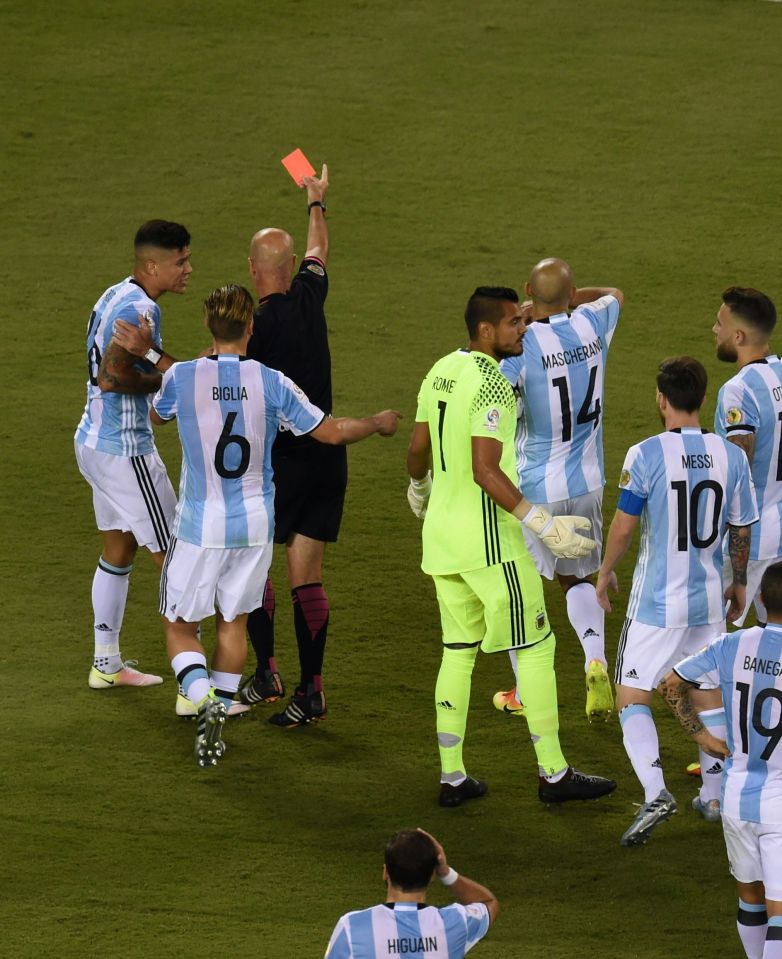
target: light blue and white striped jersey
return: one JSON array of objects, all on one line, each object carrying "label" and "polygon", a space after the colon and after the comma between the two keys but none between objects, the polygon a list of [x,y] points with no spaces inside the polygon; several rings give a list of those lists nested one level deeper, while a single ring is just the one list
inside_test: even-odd
[{"label": "light blue and white striped jersey", "polygon": [[[88,324],[86,341],[88,374],[86,406],[75,436],[77,443],[102,452],[130,457],[149,454],[156,448],[149,420],[150,395],[131,395],[102,391],[96,382],[102,356],[112,336],[115,320],[120,319],[139,326],[138,315],[143,315],[150,327],[156,345],[161,348],[160,319],[160,308],[131,276],[105,291],[94,307]],[[138,359],[138,368],[151,373],[155,369],[144,360]]]},{"label": "light blue and white striped jersey", "polygon": [[504,359],[499,368],[520,393],[516,448],[521,492],[531,503],[543,504],[578,497],[605,485],[602,440],[603,392],[607,354],[620,314],[619,302],[612,296],[605,296],[593,302],[579,306],[569,316],[565,313],[534,321],[528,326],[521,356]]},{"label": "light blue and white striped jersey", "polygon": [[782,626],[770,623],[766,628],[757,627],[726,634],[702,651],[676,665],[675,670],[684,679],[697,684],[720,685],[726,712],[728,745],[732,754],[726,761],[721,803],[723,812],[730,818],[765,824],[782,824],[782,668]]},{"label": "light blue and white striped jersey", "polygon": [[764,359],[747,364],[737,374],[724,384],[719,393],[715,415],[715,429],[722,437],[737,434],[754,434],[755,440],[751,471],[756,491],[760,520],[752,535],[750,560],[782,558],[782,359],[774,354]]},{"label": "light blue and white striped jersey", "polygon": [[322,422],[325,414],[312,404],[296,385],[280,372],[237,355],[219,355],[174,364],[165,372],[160,390],[154,397],[153,406],[164,421],[176,417],[183,450],[179,497],[172,534],[181,540],[203,547],[222,548],[245,547],[271,542],[274,530],[274,489],[270,448],[281,425],[298,435],[310,432]]},{"label": "light blue and white striped jersey", "polygon": [[653,626],[673,628],[711,624],[724,620],[722,539],[729,525],[744,526],[757,522],[757,507],[746,455],[738,447],[715,435],[694,427],[670,430],[641,442],[627,451],[619,487],[646,501],[641,514],[641,539],[626,617]]},{"label": "light blue and white striped jersey", "polygon": [[426,959],[461,959],[489,930],[489,913],[484,903],[477,903],[468,905],[452,904],[442,908],[409,902],[397,902],[379,905],[343,915],[335,927],[325,954],[326,959],[387,959],[404,955]]}]

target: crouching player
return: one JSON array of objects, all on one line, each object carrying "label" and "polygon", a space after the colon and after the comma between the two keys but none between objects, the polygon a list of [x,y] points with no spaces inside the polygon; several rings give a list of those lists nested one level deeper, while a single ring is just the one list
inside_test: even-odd
[{"label": "crouching player", "polygon": [[[769,566],[761,578],[760,598],[768,613],[768,626],[742,630],[724,636],[699,653],[677,664],[660,685],[662,694],[684,726],[698,742],[729,756],[725,765],[722,801],[722,822],[731,870],[737,882],[739,900],[737,928],[748,959],[780,959],[782,955],[782,746],[782,563]],[[691,695],[702,684],[721,686],[727,721],[727,743],[714,742],[698,720]]]},{"label": "crouching player", "polygon": [[[252,328],[254,300],[245,288],[231,284],[213,291],[205,301],[205,320],[214,340],[214,354],[191,361],[175,363],[165,372],[160,390],[153,400],[152,421],[158,425],[176,418],[183,450],[179,501],[161,580],[161,609],[172,668],[187,697],[198,706],[195,754],[199,767],[214,766],[225,750],[220,731],[246,662],[246,615],[261,605],[272,554],[274,490],[271,465],[271,446],[280,427],[337,446],[355,442],[375,433],[387,436],[395,433],[400,414],[390,410],[363,419],[327,418],[289,378],[244,356]],[[217,616],[217,641],[210,677],[197,623],[211,615]]]}]

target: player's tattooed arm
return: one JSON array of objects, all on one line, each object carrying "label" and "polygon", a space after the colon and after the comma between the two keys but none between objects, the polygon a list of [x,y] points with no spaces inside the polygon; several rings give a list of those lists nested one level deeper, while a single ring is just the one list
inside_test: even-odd
[{"label": "player's tattooed arm", "polygon": [[657,687],[658,691],[671,709],[685,730],[691,735],[695,742],[708,752],[718,756],[730,756],[726,742],[714,736],[699,720],[698,711],[691,698],[691,691],[697,687],[680,676],[674,670],[670,670]]},{"label": "player's tattooed arm", "polygon": [[102,357],[97,378],[99,387],[102,391],[133,395],[146,394],[156,392],[160,387],[162,376],[158,373],[144,373],[135,368],[137,358],[114,342],[110,341]]},{"label": "player's tattooed arm", "polygon": [[750,527],[729,526],[729,536],[728,549],[732,567],[734,584],[746,586],[747,582],[747,568],[750,545]]},{"label": "player's tattooed arm", "polygon": [[749,433],[739,434],[733,433],[727,437],[728,441],[742,449],[745,453],[750,464],[752,463],[755,445],[755,433]]}]

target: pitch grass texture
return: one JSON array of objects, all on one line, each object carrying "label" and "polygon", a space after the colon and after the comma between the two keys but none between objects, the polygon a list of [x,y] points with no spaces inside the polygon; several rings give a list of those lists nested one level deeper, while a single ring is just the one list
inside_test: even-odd
[{"label": "pitch grass texture", "polygon": [[[562,734],[567,756],[581,768],[619,779],[616,795],[600,803],[546,811],[537,801],[534,757],[523,722],[503,718],[491,707],[491,694],[511,683],[506,657],[481,658],[476,669],[466,757],[469,771],[490,781],[489,797],[458,810],[438,809],[433,693],[440,639],[433,589],[418,568],[420,529],[406,505],[404,455],[421,377],[436,358],[464,342],[460,313],[478,283],[522,284],[530,266],[544,254],[568,258],[580,283],[621,285],[628,300],[609,363],[605,415],[608,520],[614,511],[616,479],[627,447],[658,429],[653,403],[655,366],[666,355],[690,352],[704,360],[712,377],[703,423],[709,426],[718,385],[731,371],[715,361],[710,330],[722,287],[733,282],[761,287],[782,302],[779,277],[781,112],[777,85],[782,7],[748,0],[553,2],[285,3],[89,4],[0,3],[4,80],[2,286],[4,291],[2,624],[5,687],[3,944],[16,957],[171,957],[217,950],[266,959],[320,956],[338,915],[382,899],[381,856],[385,838],[399,827],[421,825],[441,838],[456,867],[497,891],[503,912],[479,954],[487,959],[738,957],[733,894],[719,828],[702,823],[688,808],[695,784],[682,771],[695,754],[672,719],[657,708],[667,780],[682,809],[642,850],[621,850],[618,841],[642,797],[623,751],[618,723],[589,728],[583,717],[581,656],[556,589],[548,593],[557,635]],[[198,770],[191,756],[193,726],[176,721],[151,564],[140,555],[133,575],[122,650],[167,678],[162,688],[95,693],[86,687],[91,644],[90,580],[99,551],[89,493],[74,464],[71,438],[84,402],[86,321],[98,294],[129,271],[132,232],[148,216],[180,219],[192,230],[194,272],[187,296],[162,300],[166,347],[184,358],[206,346],[200,303],[214,285],[247,281],[245,260],[250,234],[263,225],[287,226],[303,252],[306,206],[278,163],[295,146],[331,168],[332,291],[328,302],[337,413],[365,413],[393,405],[407,416],[396,440],[371,440],[350,452],[351,481],[342,538],[328,555],[327,584],[334,609],[326,668],[329,718],[319,726],[284,733],[265,724],[268,709],[227,727],[228,756],[216,771]],[[277,557],[279,662],[288,684],[295,683],[295,653],[283,569]],[[607,637],[612,662],[632,568],[627,562]],[[178,444],[172,428],[158,439],[173,478],[178,474]]]}]

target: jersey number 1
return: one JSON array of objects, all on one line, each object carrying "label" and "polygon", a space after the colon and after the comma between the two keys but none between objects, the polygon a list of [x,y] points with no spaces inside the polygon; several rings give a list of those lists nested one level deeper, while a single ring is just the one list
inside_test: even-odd
[{"label": "jersey number 1", "polygon": [[[583,425],[591,422],[595,423],[593,429],[598,428],[601,411],[601,405],[599,396],[595,401],[594,409],[590,411],[596,383],[597,366],[593,366],[590,371],[590,376],[586,395],[576,417],[576,424]],[[567,377],[559,377],[552,380],[552,385],[558,389],[560,398],[562,425],[562,442],[569,442],[572,438],[572,417]]]},{"label": "jersey number 1", "polygon": [[[217,472],[222,478],[231,479],[240,477],[248,470],[251,450],[249,441],[243,435],[231,433],[237,415],[235,411],[227,414],[222,432],[215,451],[214,464]],[[226,450],[231,445],[238,445],[240,452],[240,462],[235,468],[229,469],[225,463]]]},{"label": "jersey number 1", "polygon": [[443,447],[443,437],[444,421],[446,409],[446,402],[441,399],[438,403],[439,416],[438,421],[438,431],[439,447],[441,468],[442,472],[446,471]]}]

